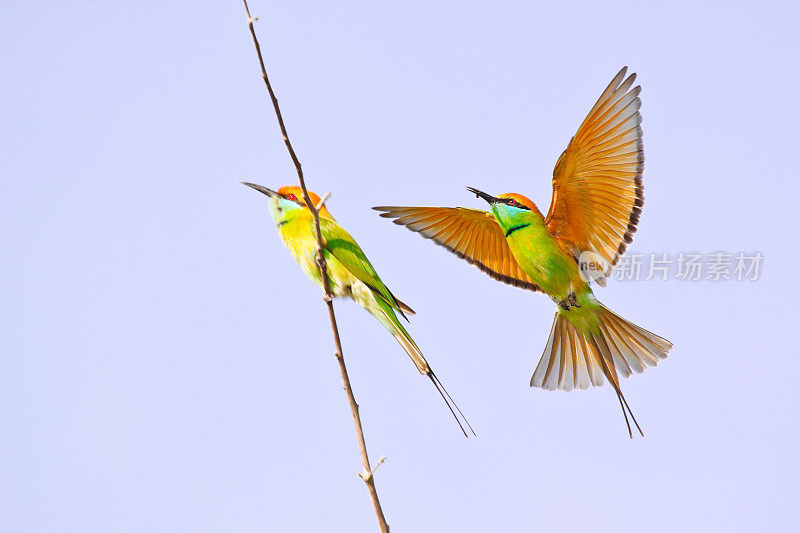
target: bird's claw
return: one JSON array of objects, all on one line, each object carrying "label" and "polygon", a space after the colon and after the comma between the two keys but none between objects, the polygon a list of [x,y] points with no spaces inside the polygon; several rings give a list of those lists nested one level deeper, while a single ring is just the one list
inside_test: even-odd
[{"label": "bird's claw", "polygon": [[568,301],[570,306],[573,307],[579,308],[582,306],[578,304],[577,297],[574,292],[570,292],[568,296]]},{"label": "bird's claw", "polygon": [[573,308],[578,308],[582,307],[578,302],[577,296],[571,291],[566,298],[561,300],[555,300],[559,307],[565,311],[569,311]]}]

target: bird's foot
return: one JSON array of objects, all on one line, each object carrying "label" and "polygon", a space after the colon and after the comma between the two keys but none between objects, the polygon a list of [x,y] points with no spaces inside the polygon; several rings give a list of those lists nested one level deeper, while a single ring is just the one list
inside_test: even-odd
[{"label": "bird's foot", "polygon": [[565,311],[569,311],[573,308],[579,308],[582,306],[578,304],[577,296],[572,292],[570,292],[567,297],[561,300],[555,300],[559,307]]},{"label": "bird's foot", "polygon": [[574,292],[570,292],[568,296],[568,301],[571,307],[581,308],[580,307],[582,306],[578,304],[577,297]]}]

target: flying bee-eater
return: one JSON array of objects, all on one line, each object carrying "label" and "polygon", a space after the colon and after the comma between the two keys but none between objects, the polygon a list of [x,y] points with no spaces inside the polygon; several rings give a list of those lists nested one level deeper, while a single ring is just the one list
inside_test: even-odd
[{"label": "flying bee-eater", "polygon": [[[628,412],[642,437],[642,432],[621,391],[619,374],[625,377],[655,365],[667,355],[672,346],[670,342],[620,317],[601,304],[594,296],[589,280],[605,287],[605,280],[632,240],[643,206],[643,152],[640,107],[640,86],[632,87],[636,74],[626,77],[626,66],[615,77],[602,94],[556,163],[552,179],[553,191],[548,215],[543,216],[532,201],[520,194],[508,193],[496,197],[471,187],[467,189],[489,203],[492,212],[465,208],[431,207],[374,207],[385,217],[439,244],[498,280],[522,288],[546,293],[558,306],[546,347],[530,381],[530,386],[568,391],[603,385],[605,375],[616,393],[632,439]],[[580,267],[600,266],[594,277]]]},{"label": "flying bee-eater", "polygon": [[[372,315],[391,333],[411,359],[420,373],[428,377],[444,400],[463,433],[467,436],[462,420],[474,434],[471,426],[433,371],[417,345],[396,316],[396,311],[407,320],[406,314],[414,314],[413,310],[394,296],[382,281],[363,251],[349,233],[336,222],[326,205],[322,204],[318,212],[330,290],[334,296],[351,298]],[[243,184],[268,196],[271,215],[281,239],[307,276],[319,286],[324,287],[320,270],[317,261],[317,242],[313,216],[303,199],[301,188],[294,186],[287,186],[275,191],[256,184],[243,182]],[[308,190],[309,197],[316,207],[320,204],[320,196]]]}]

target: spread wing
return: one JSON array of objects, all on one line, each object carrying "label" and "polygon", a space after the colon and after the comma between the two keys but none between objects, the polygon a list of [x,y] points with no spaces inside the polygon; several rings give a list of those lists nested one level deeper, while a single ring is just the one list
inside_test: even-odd
[{"label": "spread wing", "polygon": [[394,223],[405,226],[412,231],[420,233],[425,238],[430,239],[474,265],[495,279],[511,285],[534,291],[542,291],[517,264],[507,243],[501,227],[489,212],[464,208],[424,207],[382,207],[372,208],[382,212],[380,216],[386,218],[392,218]]},{"label": "spread wing", "polygon": [[639,93],[640,85],[631,89],[636,75],[632,74],[625,80],[627,66],[617,74],[591,110],[555,166],[553,177],[553,191],[550,208],[545,221],[551,235],[571,247],[576,256],[584,251],[595,251],[607,262],[606,277],[632,240],[632,234],[636,231],[643,202],[642,174],[644,157],[643,152]]},{"label": "spread wing", "polygon": [[382,281],[363,251],[350,234],[335,222],[325,218],[320,218],[320,227],[325,243],[325,249],[343,265],[353,275],[372,290],[374,294],[400,313],[405,318],[404,311],[410,314],[415,314],[413,310],[395,297]]}]

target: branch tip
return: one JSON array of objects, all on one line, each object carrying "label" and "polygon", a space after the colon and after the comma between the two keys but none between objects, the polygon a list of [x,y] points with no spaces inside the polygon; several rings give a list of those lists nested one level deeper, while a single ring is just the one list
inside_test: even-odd
[{"label": "branch tip", "polygon": [[377,471],[380,466],[384,463],[387,458],[385,454],[383,456],[382,454],[374,468],[372,470],[373,474]]},{"label": "branch tip", "polygon": [[386,459],[386,455],[382,455],[379,459],[375,466],[368,471],[364,470],[360,473],[356,474],[363,480],[368,483],[374,476],[375,473],[380,466]]},{"label": "branch tip", "polygon": [[331,192],[329,191],[324,194],[324,195],[319,202],[315,207],[317,211],[320,211],[321,209],[324,205],[327,199],[331,196]]}]

